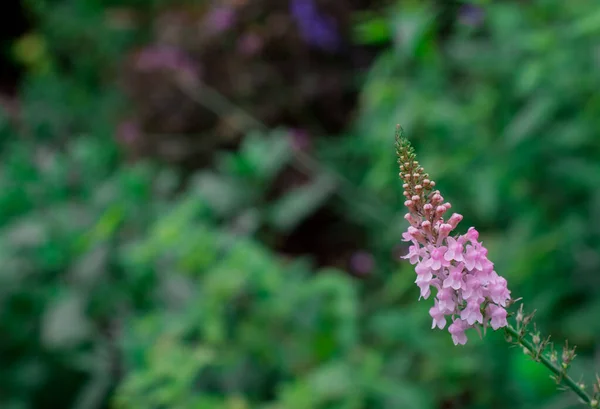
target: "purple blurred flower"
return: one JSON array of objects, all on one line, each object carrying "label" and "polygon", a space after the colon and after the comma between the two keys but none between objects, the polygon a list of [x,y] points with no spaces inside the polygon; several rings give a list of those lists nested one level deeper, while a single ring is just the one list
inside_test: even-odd
[{"label": "purple blurred flower", "polygon": [[460,7],[459,12],[459,19],[460,23],[473,27],[479,26],[483,21],[485,14],[483,8],[479,6],[471,4],[465,4]]},{"label": "purple blurred flower", "polygon": [[305,151],[309,149],[311,145],[310,137],[307,131],[303,129],[294,129],[290,131],[291,142],[292,148],[297,151]]},{"label": "purple blurred flower", "polygon": [[337,29],[335,20],[329,16],[324,15],[319,13],[313,0],[291,0],[290,11],[294,19],[299,27],[302,38],[309,44],[330,52],[336,51],[340,47],[341,39]]},{"label": "purple blurred flower", "polygon": [[118,126],[116,131],[117,139],[122,142],[126,144],[131,144],[135,142],[140,137],[141,131],[138,124],[132,120],[128,120],[121,122]]},{"label": "purple blurred flower", "polygon": [[262,48],[263,42],[262,38],[258,35],[254,33],[245,33],[238,41],[238,48],[239,52],[245,55],[252,55],[258,52]]},{"label": "purple blurred flower", "polygon": [[206,26],[212,34],[218,34],[223,32],[227,30],[232,27],[235,22],[236,15],[234,9],[228,6],[219,6],[212,9],[205,18],[204,21]]},{"label": "purple blurred flower", "polygon": [[350,262],[350,266],[354,273],[361,275],[365,275],[370,273],[374,267],[374,260],[373,255],[365,251],[358,251],[351,256]]}]

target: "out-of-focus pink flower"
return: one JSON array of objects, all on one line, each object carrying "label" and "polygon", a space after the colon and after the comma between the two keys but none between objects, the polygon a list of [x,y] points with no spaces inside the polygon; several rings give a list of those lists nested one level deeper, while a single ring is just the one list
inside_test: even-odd
[{"label": "out-of-focus pink flower", "polygon": [[211,34],[218,34],[222,33],[230,28],[235,24],[236,14],[234,9],[230,6],[218,6],[211,9],[208,13],[204,20],[205,27],[208,29]]},{"label": "out-of-focus pink flower", "polygon": [[351,269],[356,273],[361,275],[365,275],[370,273],[374,267],[374,260],[373,256],[369,253],[365,251],[358,251],[351,256],[350,263]]},{"label": "out-of-focus pink flower", "polygon": [[239,38],[237,47],[240,53],[244,55],[249,55],[247,56],[253,55],[259,52],[263,45],[263,41],[261,37],[257,34],[249,32],[251,33],[246,33]]},{"label": "out-of-focus pink flower", "polygon": [[116,133],[117,139],[122,142],[129,145],[137,141],[141,135],[141,131],[138,124],[132,120],[128,120],[120,123],[117,128]]},{"label": "out-of-focus pink flower", "polygon": [[309,135],[307,131],[303,129],[293,129],[290,133],[292,148],[297,151],[305,151],[310,149],[311,145],[311,140]]}]

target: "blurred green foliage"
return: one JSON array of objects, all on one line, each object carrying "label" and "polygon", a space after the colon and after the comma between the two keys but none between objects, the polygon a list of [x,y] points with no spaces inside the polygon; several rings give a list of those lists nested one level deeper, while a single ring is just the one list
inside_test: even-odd
[{"label": "blurred green foliage", "polygon": [[[106,25],[107,6],[164,7],[168,2],[73,2],[28,1],[28,8],[36,20],[35,30],[15,43],[14,55],[27,69],[19,92],[19,119],[0,111],[0,407],[11,409],[40,408],[168,408],[237,409],[507,407],[568,407],[572,397],[557,394],[546,373],[492,332],[481,341],[473,334],[467,347],[454,348],[447,333],[430,330],[429,301],[418,302],[411,266],[397,260],[404,249],[397,246],[405,226],[393,147],[394,124],[401,121],[421,160],[455,210],[465,216],[462,227],[477,226],[499,273],[506,276],[515,297],[524,297],[526,306],[538,309],[537,324],[559,342],[565,337],[580,347],[575,369],[588,378],[594,370],[593,354],[600,341],[600,137],[600,56],[596,38],[600,35],[600,6],[594,1],[487,2],[475,10],[443,3],[399,1],[384,11],[356,15],[354,39],[359,44],[391,44],[380,54],[362,83],[356,120],[341,136],[317,138],[310,153],[299,153],[285,129],[250,131],[236,150],[216,154],[211,167],[186,174],[151,160],[127,161],[127,148],[115,135],[125,102],[114,77],[130,46],[146,39],[144,30],[126,24]],[[314,254],[289,255],[280,243],[295,234],[324,208],[333,213],[346,236],[361,232],[352,244],[362,246],[374,257],[374,270],[360,281],[348,275],[342,267],[317,265]],[[314,241],[334,227],[328,225],[309,233]],[[303,177],[293,184],[290,174]]]}]

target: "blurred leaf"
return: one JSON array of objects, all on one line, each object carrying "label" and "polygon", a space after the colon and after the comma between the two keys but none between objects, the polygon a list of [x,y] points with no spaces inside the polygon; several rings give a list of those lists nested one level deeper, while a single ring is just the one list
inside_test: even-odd
[{"label": "blurred leaf", "polygon": [[359,44],[378,45],[388,42],[392,36],[392,31],[386,18],[382,17],[371,17],[354,25],[354,33],[353,37],[355,42]]},{"label": "blurred leaf", "polygon": [[274,203],[270,209],[269,218],[270,223],[279,230],[290,231],[305,218],[314,213],[329,198],[336,188],[336,184],[334,180],[328,176],[323,175],[308,184],[301,187],[290,190],[284,196]]},{"label": "blurred leaf", "polygon": [[83,294],[68,292],[55,300],[49,307],[43,319],[42,336],[44,344],[51,348],[62,348],[71,347],[85,340],[90,334],[90,324],[85,315],[84,307],[85,309]]}]

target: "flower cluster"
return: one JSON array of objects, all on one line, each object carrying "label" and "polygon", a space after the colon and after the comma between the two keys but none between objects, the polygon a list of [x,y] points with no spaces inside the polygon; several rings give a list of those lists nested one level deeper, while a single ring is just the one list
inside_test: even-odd
[{"label": "flower cluster", "polygon": [[467,343],[466,329],[492,326],[494,330],[507,326],[507,313],[505,308],[510,300],[510,292],[507,288],[507,281],[495,272],[493,263],[487,258],[487,250],[478,240],[479,233],[472,226],[465,235],[450,236],[463,217],[455,212],[446,221],[445,216],[451,207],[450,203],[446,203],[438,190],[434,190],[435,184],[423,170],[415,159],[414,151],[409,142],[397,133],[397,154],[408,212],[405,217],[411,225],[403,235],[403,240],[412,243],[405,258],[414,265],[417,276],[416,283],[420,289],[420,297],[427,299],[431,295],[432,287],[436,291],[434,305],[430,310],[430,314],[433,319],[432,328],[437,327],[443,329],[447,323],[446,317],[451,317],[451,323],[448,328],[455,345]]}]

